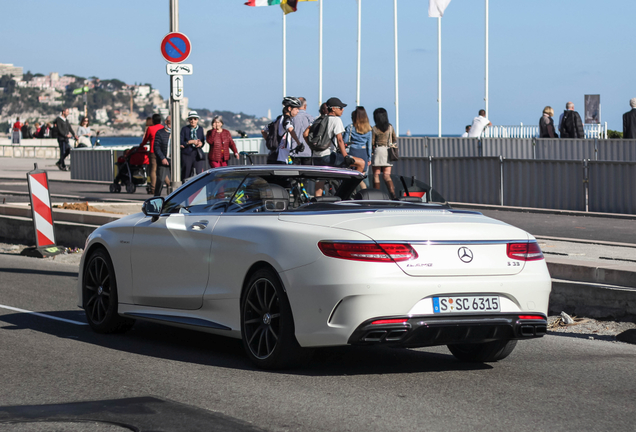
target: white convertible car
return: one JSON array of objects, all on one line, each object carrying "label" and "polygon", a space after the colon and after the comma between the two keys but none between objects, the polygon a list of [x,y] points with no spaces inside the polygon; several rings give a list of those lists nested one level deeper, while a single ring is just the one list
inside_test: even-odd
[{"label": "white convertible car", "polygon": [[[217,168],[201,174],[164,199],[157,196],[146,201],[141,212],[97,228],[88,238],[79,273],[78,305],[84,309],[90,326],[99,333],[124,332],[138,319],[241,338],[248,356],[260,368],[280,368],[295,365],[314,347],[345,345],[392,345],[410,347],[446,345],[459,360],[485,362],[498,360],[510,355],[518,340],[541,337],[546,333],[548,301],[552,284],[543,255],[535,239],[524,231],[475,212],[451,209],[430,187],[412,178],[394,177],[394,200],[380,190],[361,188],[363,174],[350,170],[315,167],[272,165]],[[322,196],[314,197],[316,189],[324,189]]]}]

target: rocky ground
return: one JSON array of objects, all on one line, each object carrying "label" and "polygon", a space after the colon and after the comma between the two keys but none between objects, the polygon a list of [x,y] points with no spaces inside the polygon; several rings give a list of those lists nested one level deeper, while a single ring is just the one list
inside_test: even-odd
[{"label": "rocky ground", "polygon": [[[628,322],[607,321],[581,317],[572,316],[572,324],[566,324],[567,318],[560,316],[550,316],[548,319],[548,332],[558,334],[568,334],[569,336],[576,337],[608,341],[619,341],[636,343],[636,323]],[[66,248],[65,253],[46,258],[30,258],[33,259],[45,259],[52,262],[79,265],[83,249],[77,248],[74,249]],[[18,255],[28,246],[3,243],[0,243],[0,254],[13,254]]]}]

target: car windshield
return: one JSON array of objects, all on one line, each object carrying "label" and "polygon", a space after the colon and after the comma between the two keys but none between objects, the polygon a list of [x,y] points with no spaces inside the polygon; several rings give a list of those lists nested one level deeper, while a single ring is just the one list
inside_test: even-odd
[{"label": "car windshield", "polygon": [[424,183],[414,178],[407,178],[393,175],[391,190],[383,181],[379,189],[369,188],[364,177],[355,172],[341,171],[329,171],[317,169],[305,170],[277,170],[271,169],[229,170],[211,171],[194,179],[168,198],[161,213],[253,213],[299,211],[350,211],[356,208],[362,209],[412,206],[419,207],[446,205],[445,201],[441,195]]}]

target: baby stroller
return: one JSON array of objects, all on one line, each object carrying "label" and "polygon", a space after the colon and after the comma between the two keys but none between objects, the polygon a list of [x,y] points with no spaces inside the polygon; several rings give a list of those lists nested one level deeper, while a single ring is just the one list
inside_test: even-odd
[{"label": "baby stroller", "polygon": [[146,185],[148,172],[147,168],[149,164],[149,151],[144,147],[137,146],[130,149],[126,150],[122,156],[118,157],[116,164],[118,169],[118,173],[110,187],[110,193],[119,193],[123,184],[127,193],[135,193],[137,185]]}]

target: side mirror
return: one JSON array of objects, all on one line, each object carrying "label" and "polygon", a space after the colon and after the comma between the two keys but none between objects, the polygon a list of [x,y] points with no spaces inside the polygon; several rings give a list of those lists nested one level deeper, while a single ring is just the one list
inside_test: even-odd
[{"label": "side mirror", "polygon": [[142,206],[142,212],[147,216],[155,217],[159,217],[164,204],[164,198],[160,197],[153,197],[145,200]]}]

